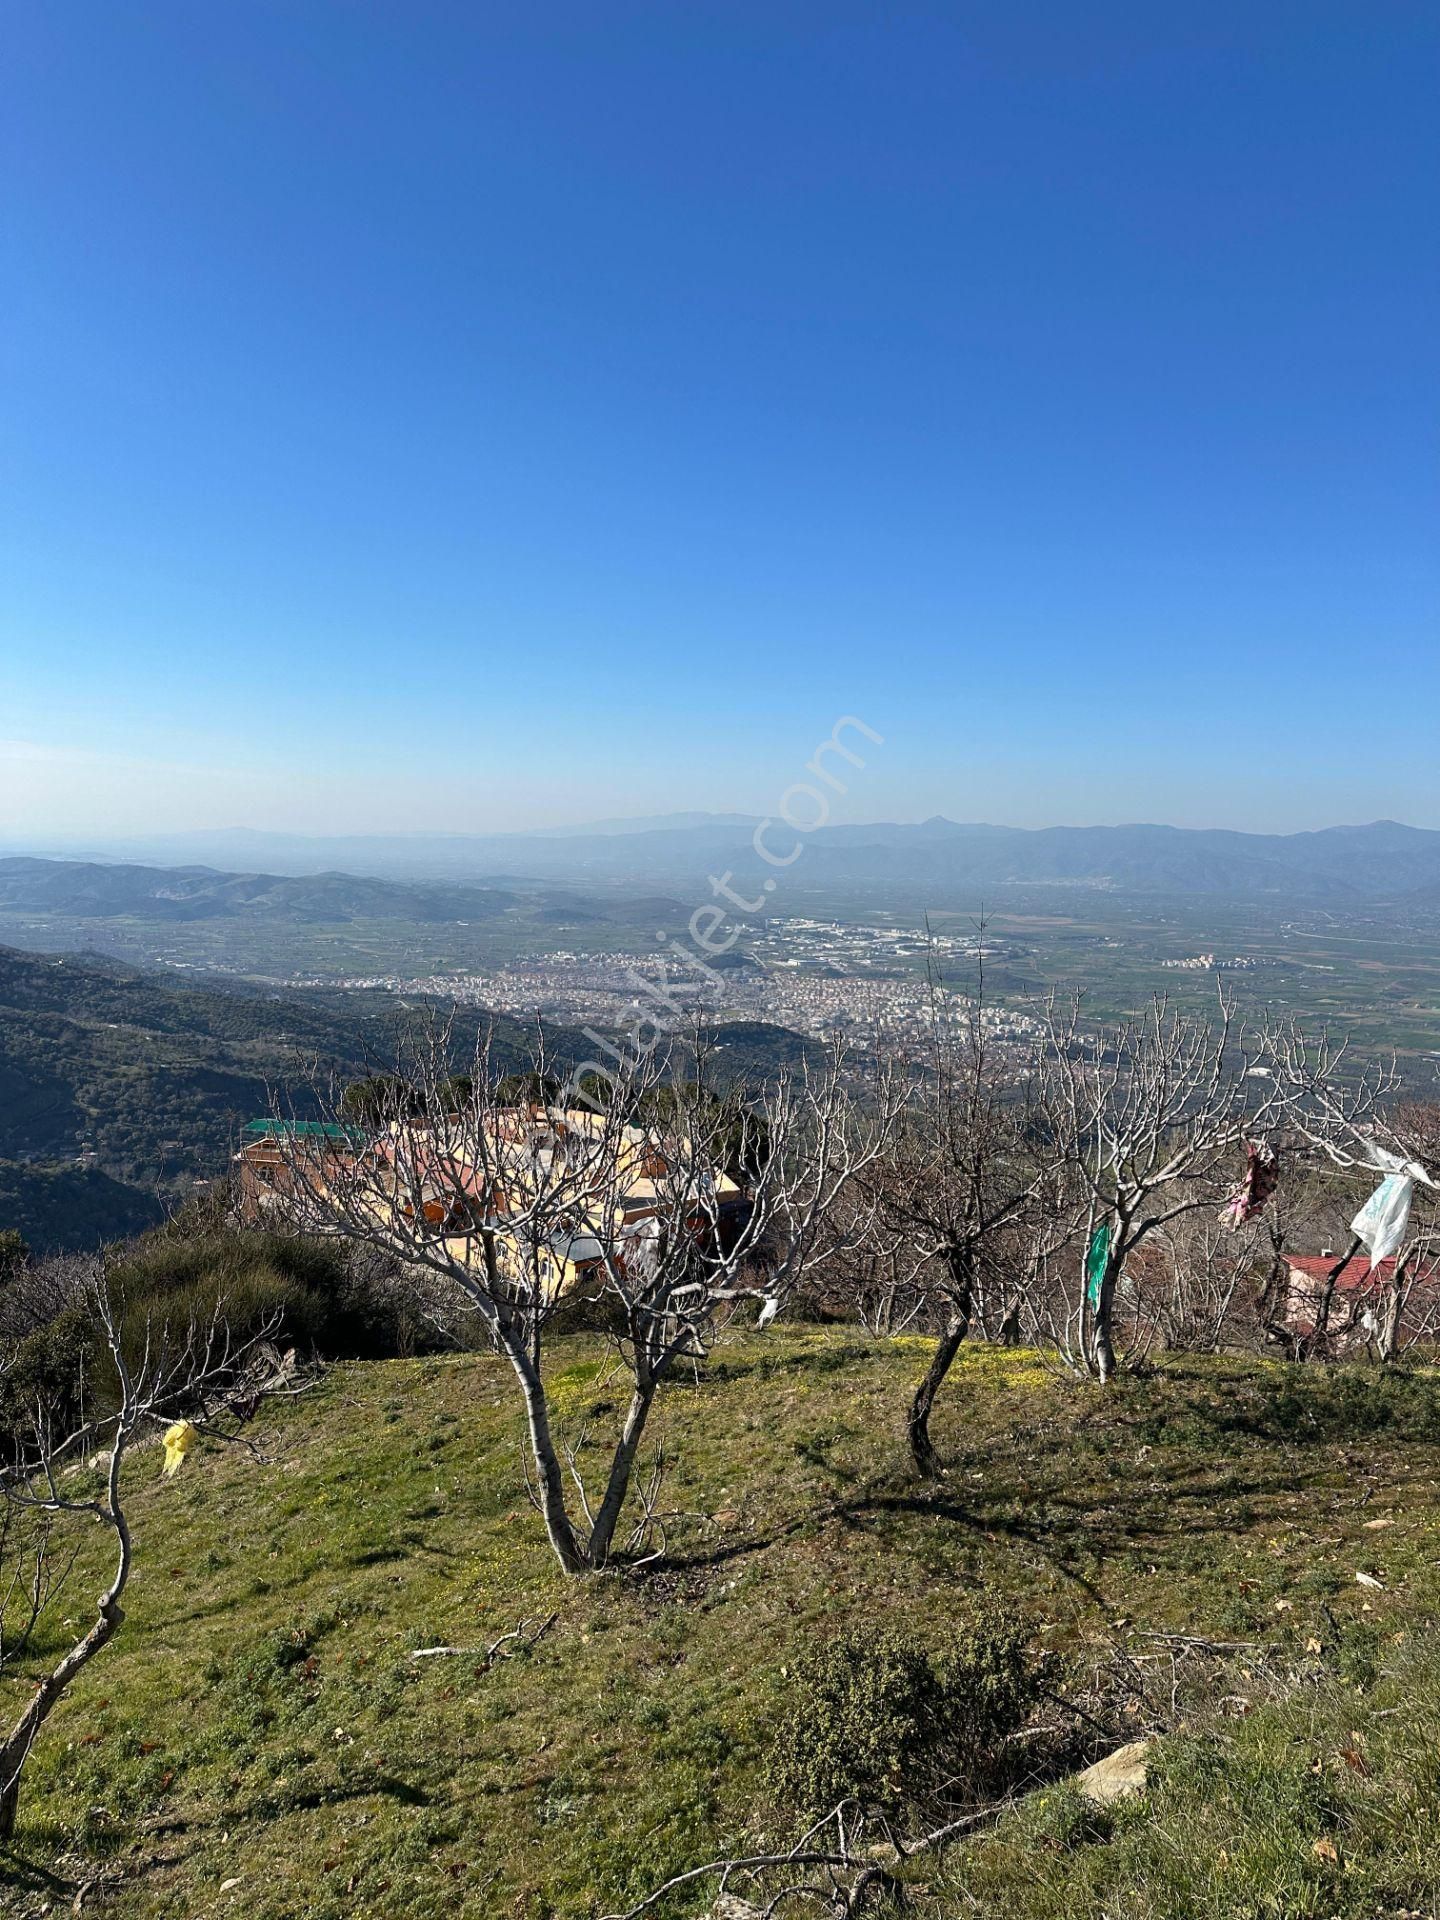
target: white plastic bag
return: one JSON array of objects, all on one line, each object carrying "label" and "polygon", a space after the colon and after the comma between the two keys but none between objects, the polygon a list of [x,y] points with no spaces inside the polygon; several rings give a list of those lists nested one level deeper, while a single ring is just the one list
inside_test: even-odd
[{"label": "white plastic bag", "polygon": [[1369,1248],[1371,1269],[1396,1252],[1405,1238],[1414,1186],[1414,1179],[1407,1173],[1394,1172],[1387,1175],[1352,1220],[1352,1230]]}]

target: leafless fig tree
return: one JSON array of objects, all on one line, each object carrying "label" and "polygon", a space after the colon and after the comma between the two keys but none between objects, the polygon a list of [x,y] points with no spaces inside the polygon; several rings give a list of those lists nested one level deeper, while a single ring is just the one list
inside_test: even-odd
[{"label": "leafless fig tree", "polygon": [[951,995],[932,975],[928,1038],[886,1151],[864,1176],[873,1198],[878,1233],[888,1241],[901,1240],[919,1264],[917,1279],[940,1323],[936,1348],[907,1412],[907,1440],[916,1471],[928,1478],[938,1474],[941,1465],[929,1431],[934,1402],[973,1326],[991,1305],[996,1331],[1018,1314],[1025,1263],[1018,1250],[1060,1172],[1031,1096],[1033,1063],[1005,1057],[988,1035],[982,979],[974,997]]},{"label": "leafless fig tree", "polygon": [[1375,1358],[1385,1364],[1397,1359],[1405,1350],[1416,1347],[1433,1350],[1440,1340],[1440,1232],[1431,1219],[1402,1247],[1365,1329],[1367,1346]]},{"label": "leafless fig tree", "polygon": [[1262,1033],[1263,1058],[1275,1086],[1276,1112],[1292,1139],[1310,1146],[1316,1157],[1345,1172],[1362,1174],[1386,1170],[1374,1151],[1376,1147],[1407,1158],[1407,1139],[1396,1126],[1399,1077],[1395,1062],[1359,1062],[1352,1057],[1347,1040],[1337,1040],[1325,1029],[1311,1036],[1298,1021],[1272,1022]]},{"label": "leafless fig tree", "polygon": [[1230,1005],[1222,996],[1214,1021],[1182,1014],[1158,997],[1144,1015],[1092,1034],[1082,1027],[1077,1006],[1050,1009],[1045,1098],[1049,1126],[1084,1202],[1084,1233],[1077,1243],[1081,1271],[1078,1303],[1071,1308],[1073,1346],[1082,1365],[1103,1383],[1116,1371],[1115,1298],[1127,1262],[1149,1237],[1196,1209],[1217,1203],[1234,1168],[1234,1150],[1247,1134],[1263,1132],[1278,1104],[1272,1081],[1252,1078],[1244,1034],[1235,1029]]},{"label": "leafless fig tree", "polygon": [[854,1316],[865,1331],[877,1338],[893,1338],[917,1326],[929,1309],[929,1257],[917,1249],[911,1234],[898,1225],[880,1198],[889,1175],[888,1165],[876,1165],[863,1194],[856,1183],[845,1190],[836,1202],[837,1246],[815,1282],[820,1303]]},{"label": "leafless fig tree", "polygon": [[[691,1038],[682,1080],[657,1053],[617,1059],[602,1081],[559,1085],[541,1045],[520,1098],[483,1043],[457,1080],[446,1032],[415,1033],[393,1081],[389,1109],[363,1130],[349,1128],[337,1105],[330,1135],[297,1129],[281,1135],[284,1170],[279,1204],[305,1233],[364,1242],[396,1260],[423,1295],[466,1317],[511,1367],[524,1405],[536,1498],[556,1560],[568,1575],[602,1567],[630,1546],[617,1532],[635,1483],[636,1458],[659,1388],[680,1364],[706,1355],[718,1316],[749,1298],[769,1317],[836,1242],[836,1198],[877,1150],[884,1127],[850,1091],[850,1064],[839,1054],[820,1067],[785,1074],[754,1102],[713,1081],[704,1037]],[[545,1368],[548,1329],[579,1298],[610,1332],[631,1391],[597,1484],[585,1483],[578,1445],[564,1445],[555,1430]]]},{"label": "leafless fig tree", "polygon": [[1315,1249],[1345,1248],[1334,1276],[1356,1247],[1348,1222],[1354,1205],[1345,1206],[1342,1179],[1279,1126],[1271,1131],[1284,1156],[1284,1174],[1275,1192],[1256,1217],[1255,1285],[1247,1315],[1260,1343],[1280,1348],[1291,1359],[1302,1360],[1325,1345],[1323,1323],[1318,1338],[1296,1313],[1291,1260]]},{"label": "leafless fig tree", "polygon": [[8,1459],[0,1473],[0,1671],[9,1676],[25,1672],[36,1626],[54,1608],[82,1553],[73,1524],[94,1523],[111,1537],[111,1571],[88,1626],[76,1635],[58,1660],[40,1667],[24,1707],[0,1740],[0,1841],[13,1835],[24,1768],[49,1716],[74,1680],[117,1634],[125,1619],[122,1602],[132,1569],[132,1536],[124,1499],[125,1473],[136,1445],[182,1419],[186,1441],[204,1431],[230,1438],[266,1396],[300,1390],[290,1369],[277,1360],[264,1332],[241,1343],[232,1338],[220,1312],[177,1333],[142,1334],[137,1354],[128,1348],[97,1262],[83,1290],[114,1377],[106,1405],[94,1405],[78,1424],[57,1432],[46,1404],[38,1403],[28,1424],[7,1436]]}]

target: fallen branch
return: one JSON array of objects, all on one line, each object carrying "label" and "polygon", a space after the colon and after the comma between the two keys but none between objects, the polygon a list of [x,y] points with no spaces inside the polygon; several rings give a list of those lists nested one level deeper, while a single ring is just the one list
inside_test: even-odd
[{"label": "fallen branch", "polygon": [[[790,1850],[716,1859],[671,1877],[629,1910],[603,1916],[603,1920],[638,1920],[669,1895],[710,1875],[719,1877],[719,1893],[726,1892],[731,1875],[754,1874],[786,1868],[821,1868],[829,1875],[836,1912],[845,1917],[858,1915],[866,1894],[883,1886],[897,1892],[900,1885],[889,1865],[877,1864],[876,1853],[882,1850],[896,1867],[990,1823],[1020,1804],[1019,1796],[1011,1796],[960,1816],[909,1842],[891,1840],[881,1849],[871,1846],[862,1851],[863,1817],[848,1831],[844,1819],[849,1802],[842,1803],[804,1834]],[[811,1845],[817,1835],[833,1825],[837,1835],[833,1846]],[[787,1888],[787,1893],[807,1891],[819,1894],[820,1888]],[[772,1899],[761,1911],[772,1914],[778,1902]],[[839,1878],[842,1873],[856,1876],[847,1887]]]},{"label": "fallen branch", "polygon": [[792,1850],[784,1853],[759,1854],[713,1861],[673,1876],[636,1905],[622,1913],[605,1915],[602,1920],[637,1920],[668,1895],[707,1876],[718,1874],[722,1893],[731,1874],[789,1867],[816,1866],[844,1870],[857,1864],[848,1853],[835,1853],[819,1850]]},{"label": "fallen branch", "polygon": [[530,1631],[531,1622],[526,1618],[517,1627],[503,1634],[487,1647],[472,1646],[440,1645],[413,1650],[408,1654],[411,1661],[435,1657],[476,1657],[486,1669],[495,1663],[502,1649],[512,1642],[519,1642],[526,1651],[534,1647],[556,1622],[558,1614],[552,1613]]},{"label": "fallen branch", "polygon": [[1276,1651],[1275,1644],[1251,1641],[1217,1641],[1198,1635],[1145,1629],[1143,1637],[1154,1639],[1187,1651],[1196,1651],[1219,1654],[1237,1652],[1262,1653],[1269,1654]]}]

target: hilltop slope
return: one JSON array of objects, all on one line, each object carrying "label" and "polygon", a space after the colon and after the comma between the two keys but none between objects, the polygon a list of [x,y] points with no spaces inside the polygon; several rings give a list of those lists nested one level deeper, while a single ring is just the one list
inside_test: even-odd
[{"label": "hilltop slope", "polygon": [[[1123,1653],[1159,1666],[1167,1715],[1172,1678],[1162,1629],[1276,1647],[1180,1662],[1173,1734],[1152,1803],[1115,1824],[1071,1820],[1064,1800],[1036,1805],[924,1876],[947,1914],[1037,1920],[1260,1912],[1356,1916],[1426,1903],[1440,1885],[1433,1840],[1434,1608],[1440,1417],[1430,1382],[1223,1361],[1182,1363],[1104,1394],[1063,1381],[1033,1355],[979,1349],[963,1357],[937,1429],[952,1470],[940,1490],[922,1491],[901,1468],[900,1412],[925,1344],[785,1328],[724,1347],[696,1382],[667,1393],[658,1422],[672,1456],[670,1563],[646,1576],[560,1581],[523,1492],[514,1390],[501,1363],[484,1357],[342,1366],[309,1398],[265,1415],[266,1462],[207,1445],[171,1483],[141,1454],[131,1476],[138,1563],[122,1637],[84,1674],[37,1748],[9,1877],[11,1912],[39,1915],[89,1881],[84,1910],[119,1920],[539,1915],[579,1920],[635,1899],[672,1871],[776,1829],[758,1762],[794,1651],[842,1625],[882,1616],[930,1637],[986,1591],[1023,1607],[1036,1643],[1070,1653],[1087,1674]],[[577,1338],[558,1354],[558,1408],[568,1428],[615,1419],[596,1348]],[[517,1623],[555,1620],[529,1656],[409,1658],[422,1645],[484,1649]],[[94,1591],[88,1560],[75,1595]]]}]

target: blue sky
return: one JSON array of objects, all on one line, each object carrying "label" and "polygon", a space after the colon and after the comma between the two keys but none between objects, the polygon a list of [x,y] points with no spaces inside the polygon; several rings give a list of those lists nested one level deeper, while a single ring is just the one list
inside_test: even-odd
[{"label": "blue sky", "polygon": [[480,830],[685,808],[768,810],[840,713],[857,714],[885,738],[836,816],[1306,826],[1389,815],[1440,827],[1437,416],[1440,15],[1432,4],[851,4],[849,0],[457,5],[163,0],[9,1],[0,136],[0,838],[58,839],[191,826]]}]

